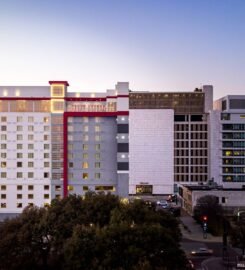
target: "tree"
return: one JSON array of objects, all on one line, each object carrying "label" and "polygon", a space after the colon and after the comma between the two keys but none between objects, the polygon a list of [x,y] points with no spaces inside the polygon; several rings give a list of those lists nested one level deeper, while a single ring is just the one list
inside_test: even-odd
[{"label": "tree", "polygon": [[118,197],[110,194],[102,194],[89,193],[84,197],[72,195],[60,200],[54,200],[48,208],[27,207],[17,218],[3,222],[0,226],[0,249],[1,269],[51,269],[83,269],[98,270],[113,269],[117,270],[156,269],[185,269],[186,259],[179,243],[181,236],[177,221],[174,217],[163,211],[156,211],[147,207],[143,201],[137,201],[127,204],[123,204]]},{"label": "tree", "polygon": [[197,203],[194,209],[194,217],[198,222],[202,222],[204,217],[206,217],[207,221],[208,230],[214,234],[220,234],[222,233],[223,225],[223,210],[222,206],[218,203],[217,197],[212,195],[205,195],[207,196],[200,197],[197,201]]},{"label": "tree", "polygon": [[237,225],[233,227],[230,231],[230,241],[232,245],[236,247],[241,249],[242,250],[242,254],[244,257],[245,253],[245,224],[243,223],[238,223]]}]

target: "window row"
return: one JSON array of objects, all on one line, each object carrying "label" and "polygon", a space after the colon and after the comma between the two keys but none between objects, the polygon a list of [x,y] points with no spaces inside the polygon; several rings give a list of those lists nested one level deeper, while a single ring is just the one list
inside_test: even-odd
[{"label": "window row", "polygon": [[[33,159],[35,157],[35,153],[16,153],[16,158],[24,158],[22,157],[26,158],[26,157],[30,159]],[[4,159],[5,157],[6,159],[8,155],[6,154],[9,154],[5,152],[1,152],[0,155],[0,157]],[[50,154],[48,153],[43,153],[43,158],[49,158],[50,156]],[[40,156],[40,154],[37,155]]]},{"label": "window row", "polygon": [[245,139],[245,133],[243,132],[238,132],[240,133],[236,132],[228,132],[230,133],[226,132],[228,133],[222,133],[222,138],[225,139]]},{"label": "window row", "polygon": [[[7,185],[0,185],[0,190],[3,190],[1,191],[7,190]],[[29,185],[27,186],[28,190],[34,190],[34,185]],[[18,190],[23,190],[23,186],[21,185],[17,185],[16,188]],[[44,185],[43,188],[45,190],[49,190],[50,188],[50,186],[48,185]]]},{"label": "window row", "polygon": [[[21,116],[17,116],[16,118],[16,122],[25,122],[27,120],[27,122],[37,122],[39,123],[41,119],[40,118],[36,118],[32,116],[27,117],[27,119],[25,119],[25,117]],[[6,116],[1,116],[0,120],[2,121],[0,122],[8,122],[8,117]],[[43,123],[47,123],[50,122],[50,118],[48,117],[43,117],[42,121]],[[10,121],[13,122],[13,117],[11,117]]]},{"label": "window row", "polygon": [[223,150],[222,153],[223,151],[223,156],[245,156],[245,150]]},{"label": "window row", "polygon": [[[23,146],[26,146],[26,144],[18,144],[17,143],[16,148],[20,150],[21,149],[23,149]],[[34,148],[34,144],[27,144],[27,149],[31,150],[35,149]],[[50,145],[48,144],[44,144],[42,148],[45,150],[46,150],[50,149]],[[7,144],[0,144],[1,149],[7,149]],[[35,148],[36,149],[40,149],[39,147],[37,148],[37,145]]]},{"label": "window row", "polygon": [[[74,162],[69,162],[69,168],[81,168],[78,166],[80,165],[76,163],[75,165]],[[87,162],[82,162],[81,167],[84,169],[88,169],[89,167],[89,163]],[[101,168],[101,163],[99,162],[95,162],[94,164],[94,168]]]},{"label": "window row", "polygon": [[[1,134],[0,139],[3,141],[7,140],[10,137],[6,134]],[[26,136],[22,134],[17,134],[16,136],[16,140],[23,140],[24,136],[25,138]],[[33,134],[29,134],[28,136],[27,134],[27,140],[32,141],[34,140],[34,136]],[[50,139],[50,136],[48,135],[43,135],[43,140],[46,141]]]},{"label": "window row", "polygon": [[[68,155],[68,159],[72,159],[76,158],[76,159],[80,157],[81,157],[81,153],[69,153]],[[101,156],[100,153],[95,153],[94,156],[95,159],[98,160],[102,157]],[[82,153],[82,157],[83,159],[87,159],[89,158],[89,154],[87,153]]]},{"label": "window row", "polygon": [[[7,162],[5,161],[1,161],[0,165],[2,169],[3,168],[7,168]],[[27,162],[27,167],[33,168],[34,166],[34,162]],[[18,167],[24,167],[23,164],[23,162],[17,162],[16,165]],[[43,167],[50,167],[50,163],[48,162],[44,162],[43,165]]]},{"label": "window row", "polygon": [[245,148],[245,141],[223,141],[223,147],[226,148]]},{"label": "window row", "polygon": [[[86,125],[82,127],[82,131],[85,132],[93,131],[96,132],[100,132],[101,130],[101,126],[97,125],[93,126],[91,126]],[[68,125],[68,132],[75,132],[76,130],[76,125]],[[80,130],[76,132],[81,132]],[[80,126],[79,127],[80,129]]]},{"label": "window row", "polygon": [[[28,125],[26,130],[25,128],[23,127],[25,126],[18,126],[17,124],[16,129],[15,131],[19,131],[19,132],[24,131],[28,130],[26,131],[32,132],[36,129],[38,128],[38,132],[39,130],[40,132],[39,127],[31,125]],[[8,131],[8,126],[4,125],[1,125],[0,127],[1,131]],[[50,127],[48,126],[43,126],[43,131],[50,131]]]},{"label": "window row", "polygon": [[[86,144],[82,144],[82,149],[86,151],[90,148],[92,147],[97,151],[99,151],[101,149],[101,145],[100,144],[90,145]],[[68,150],[76,150],[78,147],[79,146],[69,143],[68,146]]]},{"label": "window row", "polygon": [[[24,196],[28,197],[26,198],[29,199],[34,199],[34,194],[25,194],[23,197],[23,194],[17,194],[16,197],[18,199],[23,199]],[[7,194],[1,194],[1,199],[7,199]],[[44,194],[43,197],[45,199],[49,199],[50,197],[50,195],[48,194]],[[12,193],[11,195],[11,200],[12,198]],[[39,195],[38,196],[39,198]]]},{"label": "window row", "polygon": [[[7,178],[8,176],[7,172],[1,172],[0,174],[0,178]],[[27,178],[34,178],[35,175],[34,172],[28,172],[27,174]],[[23,173],[21,172],[17,172],[16,175],[17,178],[23,178]],[[43,174],[43,178],[49,178],[49,174],[48,172],[44,172]]]},{"label": "window row", "polygon": [[[91,174],[87,173],[83,172],[85,173],[82,173],[82,177],[81,178],[86,180],[90,178],[91,176]],[[101,179],[101,173],[94,173],[93,176],[94,179]],[[73,173],[69,173],[68,176],[69,179],[73,179],[74,181],[74,175]]]},{"label": "window row", "polygon": [[90,141],[88,140],[95,141],[101,141],[101,136],[99,135],[92,136],[92,135],[83,134],[81,138],[75,137],[72,135],[68,135],[68,141]]},{"label": "window row", "polygon": [[230,165],[245,165],[245,159],[243,158],[231,158],[229,159],[223,159],[223,164]]},{"label": "window row", "polygon": [[[107,191],[114,192],[116,191],[116,187],[114,186],[99,186],[91,187],[91,188],[90,190],[89,186],[83,186],[83,191],[95,190],[96,191]],[[74,186],[70,185],[68,187],[68,191],[74,191]]]}]

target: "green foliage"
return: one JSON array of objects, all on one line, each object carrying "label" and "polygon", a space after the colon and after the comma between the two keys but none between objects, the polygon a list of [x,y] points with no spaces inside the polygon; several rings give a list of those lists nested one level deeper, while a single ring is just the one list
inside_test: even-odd
[{"label": "green foliage", "polygon": [[243,223],[239,223],[231,229],[229,233],[230,237],[230,241],[233,246],[241,249],[242,250],[242,254],[245,255],[245,224]]},{"label": "green foliage", "polygon": [[38,208],[34,207],[25,209],[21,215],[14,219],[3,222],[0,226],[0,251],[1,269],[78,269],[102,270],[109,269],[119,270],[154,269],[185,269],[186,259],[179,246],[181,236],[176,219],[172,216],[163,211],[156,211],[148,208],[141,200],[126,204],[121,203],[118,197],[110,194],[97,194],[89,192],[84,198],[74,195],[68,197],[61,200],[54,200],[49,208]]}]

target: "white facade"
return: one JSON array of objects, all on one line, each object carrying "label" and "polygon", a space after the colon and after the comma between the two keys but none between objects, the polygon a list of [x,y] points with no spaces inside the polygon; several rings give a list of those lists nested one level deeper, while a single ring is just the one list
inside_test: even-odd
[{"label": "white facade", "polygon": [[129,177],[129,194],[137,194],[136,186],[152,185],[153,189],[151,194],[169,194],[173,193],[174,175],[173,169],[174,155],[174,147],[173,143],[174,131],[174,110],[154,110],[139,109],[135,110],[130,110],[129,131],[130,140],[129,141],[129,162],[130,166]]}]

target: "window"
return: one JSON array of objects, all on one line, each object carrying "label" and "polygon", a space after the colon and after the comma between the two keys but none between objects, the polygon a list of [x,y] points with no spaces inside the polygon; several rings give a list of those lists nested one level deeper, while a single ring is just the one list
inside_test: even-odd
[{"label": "window", "polygon": [[6,194],[1,194],[1,199],[6,199]]},{"label": "window", "polygon": [[1,149],[7,149],[7,144],[1,144]]},{"label": "window", "polygon": [[17,194],[17,199],[22,199],[22,194]]},{"label": "window", "polygon": [[1,185],[1,190],[4,191],[7,189],[6,186],[7,185]]},{"label": "window", "polygon": [[49,149],[49,144],[44,144],[44,149]]},{"label": "window", "polygon": [[7,117],[6,116],[2,116],[1,118],[1,122],[6,122],[7,121]]},{"label": "window", "polygon": [[34,197],[34,195],[32,194],[28,194],[28,199],[33,199]]},{"label": "window", "polygon": [[7,127],[5,126],[1,126],[1,131],[7,131]]},{"label": "window", "polygon": [[90,131],[89,130],[89,127],[87,125],[83,127],[83,131],[86,132]]},{"label": "window", "polygon": [[1,134],[1,140],[6,140],[7,139],[7,135],[5,134]]},{"label": "window", "polygon": [[84,169],[88,169],[89,167],[89,166],[88,162],[83,162],[82,165],[83,170]]},{"label": "window", "polygon": [[96,135],[95,137],[95,141],[100,141],[101,139],[100,135]]},{"label": "window", "polygon": [[84,179],[88,179],[88,175],[89,177],[88,173],[84,173],[82,174],[83,178]]},{"label": "window", "polygon": [[96,125],[95,128],[95,132],[100,132],[101,130],[100,126]]},{"label": "window", "polygon": [[34,122],[34,117],[28,117],[28,122]]},{"label": "window", "polygon": [[49,178],[49,173],[48,172],[44,172],[44,178]]},{"label": "window", "polygon": [[34,186],[32,185],[28,185],[28,190],[34,190]]},{"label": "window", "polygon": [[44,135],[44,140],[49,140],[49,135]]},{"label": "window", "polygon": [[17,203],[17,208],[22,208],[22,203]]},{"label": "window", "polygon": [[7,153],[1,153],[1,158],[7,158]]},{"label": "window", "polygon": [[88,117],[83,117],[83,122],[87,123],[88,121]]},{"label": "window", "polygon": [[44,199],[49,199],[49,194],[44,194]]},{"label": "window", "polygon": [[44,126],[44,131],[49,131],[49,126]]},{"label": "window", "polygon": [[34,163],[32,162],[28,162],[28,167],[34,167]]},{"label": "window", "polygon": [[74,189],[74,187],[72,185],[68,185],[68,189],[69,191],[73,191]]},{"label": "window", "polygon": [[6,203],[1,203],[1,208],[6,208]]},{"label": "window", "polygon": [[98,151],[100,150],[100,144],[95,144],[95,150]]},{"label": "window", "polygon": [[17,149],[19,149],[19,150],[23,148],[23,145],[21,144],[17,144]]},{"label": "window", "polygon": [[100,117],[95,117],[95,122],[98,123],[100,122]]},{"label": "window", "polygon": [[23,173],[21,172],[17,172],[17,178],[23,178]]},{"label": "window", "polygon": [[83,139],[84,141],[88,141],[89,140],[89,136],[87,135],[83,135]]},{"label": "window", "polygon": [[61,191],[61,186],[57,185],[56,187],[55,185],[55,191]]},{"label": "window", "polygon": [[28,131],[34,131],[34,126],[28,126]]},{"label": "window", "polygon": [[88,186],[83,186],[83,191],[88,191],[88,189],[89,191]]},{"label": "window", "polygon": [[69,162],[69,168],[73,168],[73,162]]},{"label": "window", "polygon": [[34,153],[28,153],[28,158],[32,159],[33,157],[34,159]]},{"label": "window", "polygon": [[17,167],[22,167],[22,162],[17,162]]},{"label": "window", "polygon": [[100,173],[95,173],[95,179],[100,179]]},{"label": "window", "polygon": [[28,148],[29,150],[33,150],[34,148],[34,144],[28,144]]},{"label": "window", "polygon": [[18,116],[17,118],[17,122],[22,122],[23,120],[22,116]]},{"label": "window", "polygon": [[6,168],[7,166],[7,162],[3,161],[5,162],[1,162],[1,168]]},{"label": "window", "polygon": [[88,150],[88,145],[87,144],[83,144],[83,150]]},{"label": "window", "polygon": [[18,134],[17,136],[17,140],[23,140],[23,136]]},{"label": "window", "polygon": [[23,131],[23,127],[21,126],[17,126],[16,130],[19,131]]},{"label": "window", "polygon": [[1,178],[7,178],[7,173],[5,172],[1,172]]},{"label": "window", "polygon": [[45,168],[49,167],[49,162],[44,162],[44,167],[47,167]]},{"label": "window", "polygon": [[100,168],[100,162],[95,162],[95,168]]},{"label": "window", "polygon": [[22,185],[17,185],[17,190],[22,190]]},{"label": "window", "polygon": [[33,140],[34,138],[34,136],[32,135],[28,135],[28,140]]},{"label": "window", "polygon": [[34,173],[32,172],[28,172],[28,178],[33,178],[34,177]]},{"label": "window", "polygon": [[49,185],[44,185],[44,190],[49,190]]},{"label": "window", "polygon": [[95,155],[95,159],[98,160],[100,159],[100,153],[96,153]]},{"label": "window", "polygon": [[44,158],[49,158],[49,153],[44,153]]},{"label": "window", "polygon": [[16,157],[17,155],[17,158],[23,158],[23,154],[21,153],[17,153]]},{"label": "window", "polygon": [[48,123],[49,121],[49,117],[44,117],[43,120],[44,123]]}]

